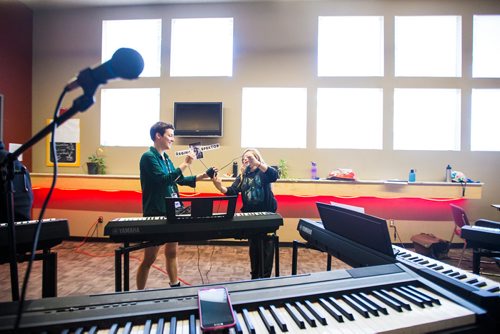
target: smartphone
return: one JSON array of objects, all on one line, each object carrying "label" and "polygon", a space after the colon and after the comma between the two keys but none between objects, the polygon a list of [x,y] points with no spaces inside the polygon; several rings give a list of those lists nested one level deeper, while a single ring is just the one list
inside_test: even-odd
[{"label": "smartphone", "polygon": [[198,300],[200,324],[203,331],[208,331],[221,329],[235,326],[235,320],[233,310],[227,289],[223,287],[212,287],[198,290]]}]

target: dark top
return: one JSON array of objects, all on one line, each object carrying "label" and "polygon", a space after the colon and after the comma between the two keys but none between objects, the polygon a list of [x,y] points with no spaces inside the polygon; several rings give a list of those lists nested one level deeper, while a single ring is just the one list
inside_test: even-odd
[{"label": "dark top", "polygon": [[242,175],[238,176],[231,186],[227,188],[226,195],[236,195],[241,192],[243,205],[241,209],[242,212],[276,212],[277,208],[277,202],[271,188],[271,183],[276,181],[278,178],[278,174],[277,170],[269,166],[265,173],[258,169],[252,172],[247,168],[243,175],[243,182],[241,182]]},{"label": "dark top", "polygon": [[143,216],[162,216],[166,215],[165,197],[179,196],[177,184],[182,185],[186,185],[192,187],[196,187],[196,176],[183,176],[182,172],[179,168],[175,168],[172,162],[165,152],[162,157],[154,147],[150,147],[150,149],[143,154],[140,160],[140,178],[142,193]]},{"label": "dark top", "polygon": [[[33,195],[30,176],[29,172],[23,164],[16,159],[14,163],[13,193],[14,197],[14,221],[24,221],[31,220],[31,212],[33,201]],[[5,223],[7,219],[6,208],[6,191],[8,190],[0,186],[0,222]],[[0,162],[2,162],[9,152],[4,149],[4,144],[0,140]]]}]

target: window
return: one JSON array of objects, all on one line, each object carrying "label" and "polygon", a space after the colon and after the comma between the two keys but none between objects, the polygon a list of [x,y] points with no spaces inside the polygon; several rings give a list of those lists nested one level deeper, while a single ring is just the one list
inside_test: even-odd
[{"label": "window", "polygon": [[318,22],[318,76],[383,76],[384,68],[383,64],[384,60],[383,54],[384,48],[383,17],[379,16],[338,16],[333,17],[319,17]]},{"label": "window", "polygon": [[397,16],[395,19],[395,76],[426,77],[461,77],[461,16]]},{"label": "window", "polygon": [[183,76],[232,76],[233,44],[233,18],[199,18],[195,19],[172,19],[171,46],[171,52],[170,75],[174,77]]},{"label": "window", "polygon": [[500,78],[500,15],[475,15],[473,19],[473,77],[480,78]]},{"label": "window", "polygon": [[460,150],[460,131],[461,127],[460,120],[460,95],[461,93],[459,89],[395,89],[394,94],[394,150]]},{"label": "window", "polygon": [[108,61],[117,49],[124,47],[132,48],[140,53],[144,61],[145,67],[140,77],[159,77],[161,66],[161,19],[152,19],[150,20],[117,20],[103,21],[102,27],[102,62]]},{"label": "window", "polygon": [[383,93],[382,89],[374,88],[319,88],[317,98],[317,133],[316,144],[317,148],[365,149],[382,149],[383,141]]},{"label": "window", "polygon": [[498,126],[500,123],[500,111],[498,106],[500,106],[500,89],[473,89],[472,92],[471,115],[471,151],[500,151],[500,133],[498,130]]},{"label": "window", "polygon": [[102,146],[123,146],[138,147],[151,145],[151,139],[149,135],[149,131],[151,126],[160,119],[160,88],[140,88],[136,89],[101,89],[101,137],[100,142]]},{"label": "window", "polygon": [[242,95],[242,110],[241,147],[276,148],[306,148],[307,102],[307,90],[304,88],[243,88]]}]

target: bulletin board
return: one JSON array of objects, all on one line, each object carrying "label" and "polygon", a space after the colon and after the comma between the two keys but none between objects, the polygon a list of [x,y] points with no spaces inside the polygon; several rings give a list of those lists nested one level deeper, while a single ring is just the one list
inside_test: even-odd
[{"label": "bulletin board", "polygon": [[[55,135],[56,155],[59,166],[72,166],[76,167],[80,166],[80,119],[69,119],[57,128]],[[50,143],[51,139],[50,136],[47,136],[46,143],[46,166],[53,166],[54,162],[52,159],[52,147]],[[47,118],[47,124],[51,124],[52,120]]]}]

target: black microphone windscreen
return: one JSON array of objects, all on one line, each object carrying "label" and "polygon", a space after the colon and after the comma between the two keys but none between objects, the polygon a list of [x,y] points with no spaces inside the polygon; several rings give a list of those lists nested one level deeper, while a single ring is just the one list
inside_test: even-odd
[{"label": "black microphone windscreen", "polygon": [[140,53],[133,49],[129,48],[119,48],[113,55],[111,61],[111,68],[115,75],[118,77],[126,79],[134,79],[138,77],[142,72],[144,68],[144,61]]}]

